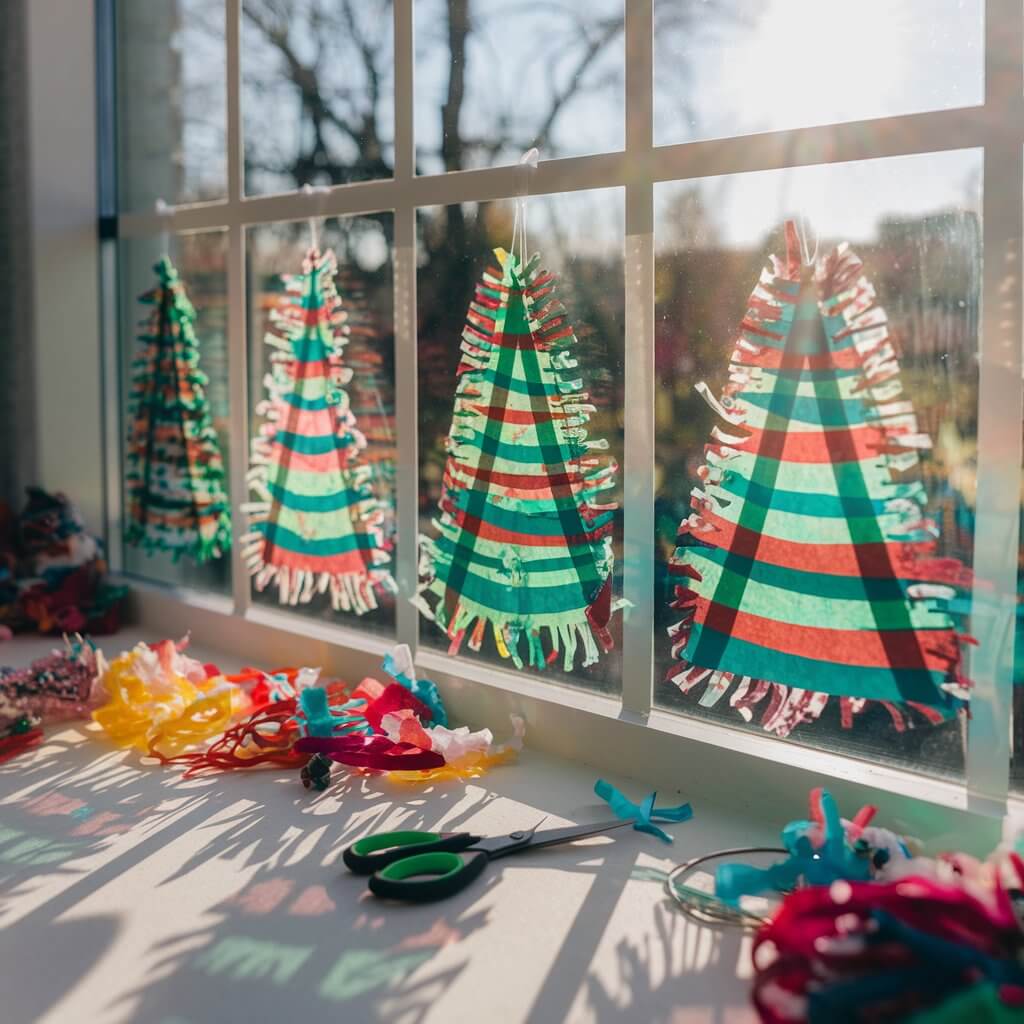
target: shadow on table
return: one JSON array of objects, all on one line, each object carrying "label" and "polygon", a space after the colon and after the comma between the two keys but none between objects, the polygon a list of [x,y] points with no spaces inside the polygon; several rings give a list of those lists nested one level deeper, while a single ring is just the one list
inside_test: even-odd
[{"label": "shadow on table", "polygon": [[[443,816],[446,828],[456,829],[496,796],[478,786],[434,785],[427,790],[389,785],[360,776],[342,777],[321,797],[303,790],[294,772],[229,773],[183,783],[177,773],[144,765],[134,754],[95,744],[78,728],[62,730],[32,755],[0,767],[0,956],[6,978],[23,979],[5,992],[5,1021],[37,1020],[115,953],[124,939],[122,913],[81,915],[107,891],[113,896],[137,874],[152,882],[144,899],[154,915],[167,914],[167,921],[154,921],[154,931],[167,937],[149,945],[144,986],[118,995],[105,1007],[110,1020],[197,1021],[282,1016],[297,1010],[320,1012],[344,1003],[358,1019],[377,1019],[373,1005],[383,991],[401,1006],[402,1019],[416,1020],[459,973],[456,966],[407,983],[407,978],[440,951],[486,924],[486,913],[468,909],[484,889],[442,907],[381,909],[341,864],[342,850],[359,837],[381,828],[430,828]],[[224,889],[223,899],[200,894],[202,927],[185,933],[173,930],[173,902],[207,886],[215,877]]]},{"label": "shadow on table", "polygon": [[[235,772],[182,783],[177,772],[144,765],[134,753],[112,750],[78,728],[62,730],[32,755],[0,767],[0,955],[5,979],[4,1020],[35,1021],[59,1005],[94,1007],[97,1020],[179,1024],[321,1016],[345,1021],[420,1024],[481,951],[481,943],[459,946],[491,923],[489,890],[501,882],[504,861],[455,898],[421,907],[376,902],[340,862],[343,849],[361,836],[383,828],[464,828],[498,798],[521,802],[531,818],[536,811],[594,819],[608,815],[606,809],[561,807],[541,761],[505,772],[480,781],[411,787],[356,775],[339,777],[325,794],[310,794],[289,771]],[[530,855],[563,871],[592,875],[592,882],[532,1003],[530,1021],[586,1020],[602,1024],[738,1020],[736,1006],[720,1010],[727,987],[735,997],[740,936],[699,929],[647,895],[655,920],[642,941],[605,939],[614,914],[644,885],[661,886],[658,872],[636,870],[639,851],[659,852],[645,843],[567,848]],[[501,957],[503,932],[492,928],[486,956]]]}]

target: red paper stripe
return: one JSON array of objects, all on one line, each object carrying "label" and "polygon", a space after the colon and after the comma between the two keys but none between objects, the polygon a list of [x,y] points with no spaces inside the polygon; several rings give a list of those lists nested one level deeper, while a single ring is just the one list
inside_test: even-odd
[{"label": "red paper stripe", "polygon": [[[751,431],[751,437],[741,446],[742,450],[750,452],[782,450],[781,461],[805,464],[824,464],[836,461],[828,446],[828,440],[824,431],[818,430],[808,432],[764,430],[743,428]],[[883,453],[891,453],[901,449],[886,437],[885,431],[875,425],[863,425],[843,430],[851,442],[853,460],[860,461],[876,458]]]},{"label": "red paper stripe", "polygon": [[922,563],[920,575],[911,571],[916,560],[930,557],[935,546],[930,542],[906,542],[860,545],[861,559],[857,557],[856,549],[850,544],[808,544],[776,538],[738,527],[712,512],[701,512],[702,518],[719,529],[713,532],[693,534],[700,540],[716,547],[728,549],[734,552],[772,565],[828,575],[910,579],[926,579],[928,566]]},{"label": "red paper stripe", "polygon": [[611,533],[613,527],[611,523],[588,533],[560,536],[531,535],[503,529],[485,522],[479,518],[457,510],[443,503],[458,525],[480,539],[501,543],[514,544],[531,547],[570,547],[590,544]]},{"label": "red paper stripe", "polygon": [[341,575],[350,573],[365,575],[368,570],[362,552],[358,550],[337,555],[323,556],[294,552],[272,544],[265,547],[264,562],[277,567],[283,567],[292,570],[300,570]]},{"label": "red paper stripe", "polygon": [[531,425],[538,422],[548,422],[566,419],[567,414],[560,411],[542,411],[510,409],[506,407],[488,406],[473,404],[472,408],[492,420],[514,425]]},{"label": "red paper stripe", "polygon": [[[908,670],[926,669],[943,674],[947,673],[956,656],[955,635],[950,631],[887,631],[884,640],[877,630],[850,630],[819,628],[803,625],[795,625],[733,609],[697,595],[697,619],[705,627],[729,634],[731,638],[791,655],[816,661],[867,668],[888,668]],[[948,656],[943,656],[944,645]]]},{"label": "red paper stripe", "polygon": [[534,475],[501,472],[485,468],[459,464],[456,468],[460,476],[468,476],[487,486],[504,487],[525,491],[549,492],[554,488],[574,487],[583,484],[582,478],[578,473],[558,472]]}]

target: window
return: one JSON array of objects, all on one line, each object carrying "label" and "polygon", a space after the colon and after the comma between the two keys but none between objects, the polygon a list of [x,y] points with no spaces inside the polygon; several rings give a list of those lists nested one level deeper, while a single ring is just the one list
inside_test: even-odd
[{"label": "window", "polygon": [[[396,639],[418,647],[425,665],[533,700],[537,695],[782,761],[832,757],[832,772],[864,761],[943,779],[996,804],[1024,777],[1019,741],[1011,752],[1018,580],[1005,551],[1019,548],[1022,450],[1019,268],[1024,200],[1024,12],[1008,0],[867,2],[854,16],[837,0],[817,4],[639,1],[498,8],[478,0],[230,0],[214,5],[178,1],[154,19],[134,0],[118,2],[120,361],[131,359],[133,308],[166,232],[194,305],[212,416],[227,466],[235,538],[249,531],[251,441],[265,421],[279,311],[288,275],[303,274],[312,230],[338,260],[330,275],[347,316],[348,401],[366,446],[359,448],[386,585],[366,609],[276,575],[254,588],[251,539],[201,568],[124,549],[121,564],[139,577],[223,596],[238,618],[371,651]],[[530,655],[515,669],[498,630],[443,628],[423,614],[421,538],[437,539],[462,362],[460,345],[474,291],[522,226],[545,268],[555,271],[589,412],[588,438],[607,443],[606,527],[610,650],[584,659]],[[904,579],[897,597],[858,561],[834,594],[780,578],[763,567],[745,570],[744,601],[721,644],[744,639],[742,617],[758,613],[762,656],[792,656],[810,626],[882,632],[883,619],[932,629],[942,601],[944,652],[966,633],[963,675],[974,677],[971,714],[908,715],[906,705],[823,703],[794,728],[764,728],[764,708],[735,695],[758,687],[752,670],[714,664],[718,700],[665,679],[680,672],[668,630],[681,620],[674,588],[690,555],[676,553],[682,520],[745,501],[767,503],[759,536],[800,544],[813,505],[824,532],[854,549],[884,515],[911,532],[874,539],[895,558],[907,543],[934,560],[932,577]],[[887,376],[868,399],[839,372],[824,384],[808,351],[791,409],[812,409],[823,459],[761,479],[721,476],[722,393],[750,375],[730,361],[759,279],[773,257],[796,260],[790,283],[755,300],[799,306],[815,272],[845,242],[885,318],[886,346],[871,357]],[[863,494],[841,470],[828,416],[899,401],[904,455],[886,464],[885,491],[868,452]],[[513,550],[480,555],[499,581],[518,578],[522,566]],[[753,374],[767,395],[782,376],[761,363]],[[832,321],[799,343],[819,345],[840,328]],[[931,633],[914,655],[935,674]],[[795,414],[761,432],[805,430]],[[845,299],[818,291],[819,316]],[[538,168],[518,161],[532,145],[541,150]],[[520,500],[507,490],[499,514]]]}]

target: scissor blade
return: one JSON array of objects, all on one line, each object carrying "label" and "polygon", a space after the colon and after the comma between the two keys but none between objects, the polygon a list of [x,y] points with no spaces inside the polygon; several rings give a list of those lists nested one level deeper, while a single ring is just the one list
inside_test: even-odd
[{"label": "scissor blade", "polygon": [[532,849],[568,843],[604,833],[615,829],[634,825],[632,820],[615,819],[610,821],[551,829],[535,832],[527,847]]}]

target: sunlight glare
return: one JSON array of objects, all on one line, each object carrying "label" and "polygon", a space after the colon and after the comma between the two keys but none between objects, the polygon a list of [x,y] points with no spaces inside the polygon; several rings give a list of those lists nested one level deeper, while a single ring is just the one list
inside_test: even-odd
[{"label": "sunlight glare", "polygon": [[744,120],[774,128],[842,122],[864,116],[865,111],[884,113],[901,81],[901,51],[908,32],[892,22],[906,18],[906,11],[900,12],[887,0],[864,0],[855,8],[829,0],[770,0],[747,39],[734,52],[737,85],[743,96],[737,96],[736,109],[744,111]]}]

